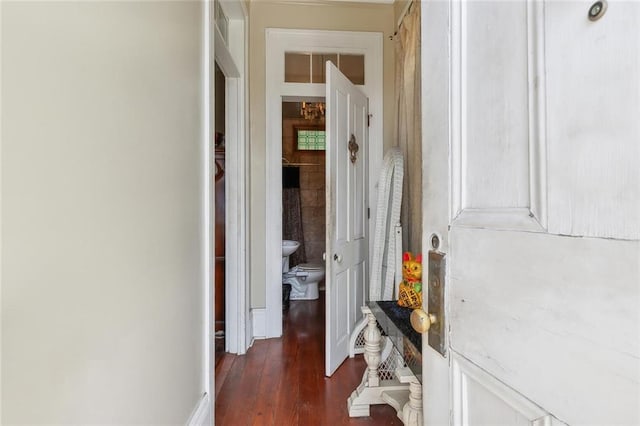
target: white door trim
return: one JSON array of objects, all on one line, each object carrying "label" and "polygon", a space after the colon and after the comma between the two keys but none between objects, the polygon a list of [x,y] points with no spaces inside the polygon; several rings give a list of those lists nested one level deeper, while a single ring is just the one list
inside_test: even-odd
[{"label": "white door trim", "polygon": [[246,99],[247,51],[248,29],[246,23],[246,9],[241,2],[221,2],[221,6],[228,19],[228,43],[224,41],[220,31],[215,27],[214,39],[215,47],[215,59],[226,78],[225,135],[225,194],[226,221],[225,234],[235,238],[226,238],[225,257],[225,323],[226,351],[243,355],[249,346],[250,338],[249,306],[247,286],[248,280],[248,267],[246,262],[248,221],[247,178],[248,171],[247,160],[248,145],[246,120],[248,103]]},{"label": "white door trim", "polygon": [[[215,200],[212,183],[215,178],[212,171],[214,150],[212,140],[214,121],[214,89],[212,68],[214,59],[214,44],[212,43],[211,2],[205,1],[202,5],[203,30],[202,35],[202,92],[202,148],[204,152],[202,170],[203,205],[202,218],[204,234],[202,238],[203,292],[203,356],[202,368],[203,376],[202,380],[205,395],[211,395],[211,390],[215,388],[214,376],[215,366],[215,350],[213,333],[215,321],[214,303],[215,291],[213,249],[215,242],[215,210]],[[214,398],[210,398],[206,403],[213,419],[215,407]],[[194,413],[188,421],[190,425]]]},{"label": "white door trim", "polygon": [[[378,176],[383,152],[383,34],[375,32],[356,32],[313,30],[295,30],[269,28],[265,30],[266,45],[270,53],[266,57],[266,174],[265,243],[266,338],[282,336],[282,285],[281,256],[282,224],[282,125],[282,97],[325,97],[325,84],[297,84],[284,82],[284,51],[357,53],[365,55],[365,85],[359,87],[369,99],[372,118],[369,133],[370,152],[369,169],[369,176]],[[375,206],[377,197],[375,179],[369,179],[369,204]],[[373,226],[375,218],[371,216],[369,234],[373,234]]]},{"label": "white door trim", "polygon": [[[248,30],[248,12],[243,1],[221,1],[222,9],[229,18],[229,44],[225,43],[213,21],[213,1],[204,1],[203,6],[203,109],[204,183],[204,228],[207,235],[203,238],[204,292],[204,351],[203,364],[205,395],[214,395],[215,383],[215,326],[215,274],[213,261],[215,242],[215,209],[213,160],[214,150],[213,130],[215,126],[215,89],[213,68],[216,60],[227,77],[226,85],[227,99],[225,119],[231,143],[227,146],[226,155],[227,174],[227,184],[226,193],[243,194],[243,196],[225,200],[228,216],[234,220],[227,220],[226,233],[240,238],[226,239],[225,250],[229,258],[226,262],[226,282],[241,283],[245,285],[226,286],[226,322],[227,350],[231,347],[238,353],[245,353],[249,345],[251,333],[247,323],[249,305],[247,288],[248,274],[246,263],[240,260],[245,258],[247,243],[247,161],[248,134],[247,127],[247,110]],[[205,404],[209,406],[209,416],[202,418],[203,424],[214,424],[215,396],[205,398]]]}]

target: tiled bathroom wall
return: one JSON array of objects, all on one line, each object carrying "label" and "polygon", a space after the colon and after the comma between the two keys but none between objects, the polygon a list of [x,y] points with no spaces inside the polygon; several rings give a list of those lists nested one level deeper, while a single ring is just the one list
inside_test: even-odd
[{"label": "tiled bathroom wall", "polygon": [[300,172],[300,187],[302,210],[302,219],[305,248],[308,262],[322,262],[322,255],[325,250],[326,217],[325,212],[325,151],[299,151],[296,147],[296,136],[295,127],[315,125],[320,123],[299,118],[285,118],[283,120],[283,157],[291,163],[313,164],[299,166]]}]

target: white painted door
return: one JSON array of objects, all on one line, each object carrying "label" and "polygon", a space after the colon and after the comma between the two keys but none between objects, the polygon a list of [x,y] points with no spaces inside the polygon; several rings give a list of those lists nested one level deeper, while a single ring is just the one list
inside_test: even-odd
[{"label": "white painted door", "polygon": [[360,308],[364,301],[364,285],[367,277],[368,257],[368,99],[330,61],[326,63],[326,100],[327,108],[326,123],[327,147],[326,154],[327,222],[326,259],[326,319],[325,374],[330,377],[348,355],[349,338],[359,316]]},{"label": "white painted door", "polygon": [[446,254],[446,306],[447,352],[444,358],[424,343],[423,373],[425,425],[606,424],[640,424],[640,275],[638,263],[640,252],[640,3],[610,0],[605,14],[597,21],[587,19],[593,1],[513,1],[505,2],[431,2],[424,5],[422,27],[424,206],[424,246],[427,251],[434,233],[440,237],[440,251]]}]

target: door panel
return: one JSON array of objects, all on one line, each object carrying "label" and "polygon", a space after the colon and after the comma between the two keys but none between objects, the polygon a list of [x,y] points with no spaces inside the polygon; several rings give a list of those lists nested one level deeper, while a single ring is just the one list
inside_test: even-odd
[{"label": "door panel", "polygon": [[[353,241],[357,241],[359,245],[368,240],[367,238],[369,221],[367,216],[368,204],[368,191],[366,190],[368,183],[368,169],[367,165],[369,161],[368,152],[368,127],[367,123],[368,119],[368,100],[365,98],[360,100],[361,104],[353,109],[353,127],[357,129],[356,140],[359,146],[356,163],[352,163],[350,168],[354,184],[353,188],[357,190],[353,192],[353,227],[352,231]],[[359,89],[354,86],[355,91]],[[363,136],[358,137],[358,133]]]},{"label": "door panel", "polygon": [[[351,204],[352,200],[350,193],[352,189],[348,182],[351,177],[350,171],[343,158],[339,158],[336,151],[338,147],[328,146],[339,137],[342,139],[348,134],[349,128],[348,118],[350,113],[349,108],[349,100],[348,93],[338,89],[334,91],[335,102],[327,101],[327,107],[335,109],[335,114],[336,120],[331,120],[332,117],[328,117],[326,125],[327,145],[327,153],[331,160],[327,164],[327,168],[333,166],[331,170],[335,173],[335,181],[336,185],[334,189],[336,200],[348,200]],[[340,244],[345,244],[349,237],[349,217],[346,213],[336,217],[332,217],[331,220],[335,220],[335,240]],[[338,206],[331,210],[335,213]],[[329,129],[329,125],[336,128],[334,129]],[[330,179],[329,172],[326,179]],[[326,83],[328,88],[330,83]],[[327,112],[331,115],[331,110]]]},{"label": "door panel", "polygon": [[453,353],[452,358],[452,383],[453,393],[452,397],[453,413],[453,423],[457,425],[524,426],[550,426],[563,424],[541,408],[520,395],[471,363]]},{"label": "door panel", "polygon": [[540,131],[538,118],[542,113],[544,90],[538,83],[544,64],[542,36],[542,11],[535,5],[521,1],[494,3],[455,2],[451,10],[452,20],[459,25],[452,38],[452,91],[455,95],[451,100],[454,113],[451,117],[451,165],[452,169],[451,220],[462,226],[484,226],[495,229],[523,229],[542,232],[546,224],[546,210],[545,163],[546,141],[544,132]]},{"label": "door panel", "polygon": [[[327,118],[326,123],[327,145],[327,218],[326,301],[326,375],[330,376],[347,357],[349,338],[360,314],[360,308],[364,302],[364,284],[367,278],[366,262],[368,254],[368,219],[366,215],[368,206],[368,129],[367,124],[368,100],[331,62],[327,62]],[[358,147],[355,162],[351,161],[349,146],[352,134]]]},{"label": "door panel", "polygon": [[[354,266],[354,283],[364,283],[367,269],[368,262],[364,261]],[[364,303],[364,286],[355,284],[351,288],[350,300],[354,301],[362,306]],[[361,316],[361,313],[359,309],[350,311],[349,324],[355,324]]]},{"label": "door panel", "polygon": [[638,360],[633,354],[640,354],[638,302],[640,297],[637,266],[631,272],[628,265],[637,265],[638,243],[600,239],[581,239],[543,234],[454,228],[450,235],[450,344],[452,348],[495,377],[519,391],[551,412],[572,424],[601,424],[626,423],[635,412],[640,395],[633,377],[638,378]]},{"label": "door panel", "polygon": [[550,2],[546,4],[546,37],[554,42],[547,44],[547,96],[549,151],[554,154],[549,157],[549,205],[555,207],[549,210],[549,231],[553,233],[637,240],[640,236],[640,169],[638,160],[640,156],[640,58],[640,3],[635,1],[626,2],[610,1],[606,14],[598,22],[591,22],[583,17],[591,2]]},{"label": "door panel", "polygon": [[[638,82],[640,3],[611,1],[604,17],[595,23],[586,19],[591,2],[522,2],[456,2],[429,4],[423,15],[423,73],[432,77],[423,79],[425,202],[424,246],[429,248],[432,232],[440,235],[440,250],[447,254],[447,292],[448,361],[424,345],[425,418],[427,423],[446,420],[450,408],[454,424],[534,424],[563,421],[572,424],[639,424],[637,402],[640,398],[640,286],[640,202],[640,120],[640,87]],[[449,402],[441,394],[450,389],[454,398]],[[537,407],[533,415],[528,415],[526,407]]]},{"label": "door panel", "polygon": [[345,339],[348,339],[348,321],[349,311],[348,307],[350,296],[349,292],[353,278],[350,271],[348,269],[336,274],[335,285],[333,289],[331,301],[335,309],[334,313],[335,321],[333,321],[335,346],[340,347],[343,343]]},{"label": "door panel", "polygon": [[[498,9],[489,9],[482,2],[476,3],[470,2],[461,4],[461,19],[469,24],[461,29],[460,39],[461,129],[461,161],[466,162],[462,167],[462,202],[464,207],[475,208],[529,207],[528,141],[529,121],[528,110],[527,29],[527,5],[523,2],[507,2]],[[489,146],[484,141],[492,142]]]}]

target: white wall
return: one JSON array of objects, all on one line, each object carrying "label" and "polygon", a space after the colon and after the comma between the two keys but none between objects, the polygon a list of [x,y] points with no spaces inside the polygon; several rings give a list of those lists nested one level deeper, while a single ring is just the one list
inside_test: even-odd
[{"label": "white wall", "polygon": [[184,423],[203,393],[203,232],[202,49],[202,5],[197,2],[2,2],[2,307],[2,424]]}]

